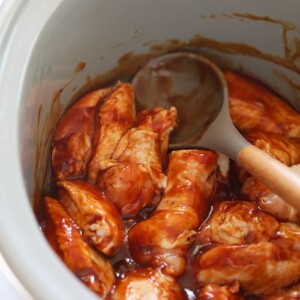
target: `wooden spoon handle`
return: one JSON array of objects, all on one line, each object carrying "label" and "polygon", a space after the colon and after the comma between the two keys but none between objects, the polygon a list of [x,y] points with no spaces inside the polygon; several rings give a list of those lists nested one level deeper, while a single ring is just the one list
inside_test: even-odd
[{"label": "wooden spoon handle", "polygon": [[240,152],[238,156],[238,164],[254,176],[276,194],[285,201],[291,205],[300,212],[300,176],[290,168],[283,164],[255,146],[251,145],[243,148]]}]

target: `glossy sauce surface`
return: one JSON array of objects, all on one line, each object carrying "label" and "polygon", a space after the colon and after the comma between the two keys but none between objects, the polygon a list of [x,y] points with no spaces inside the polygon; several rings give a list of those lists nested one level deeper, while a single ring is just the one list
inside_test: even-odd
[{"label": "glossy sauce surface", "polygon": [[[215,246],[219,244],[213,240],[208,243],[196,240],[188,251],[186,268],[185,273],[178,278],[178,281],[185,290],[187,294],[188,299],[196,299],[197,290],[200,286],[195,279],[195,267],[199,262],[199,257],[206,257],[201,255],[207,254],[208,260],[200,263],[202,263],[203,268],[208,268],[214,265],[232,268],[243,265],[243,258],[239,257],[230,257],[234,251],[242,251],[248,247],[247,243],[254,240],[249,238],[244,245],[244,243],[228,246],[224,245],[220,253]],[[229,172],[226,177],[222,176],[218,176],[214,191],[209,200],[209,209],[204,213],[202,212],[204,220],[200,226],[201,231],[203,228],[210,229],[209,221],[215,212],[223,201],[250,200],[245,196],[241,195],[241,187],[244,183],[243,178],[247,176],[236,166],[234,162],[230,162]],[[128,271],[133,270],[145,266],[134,261],[129,252],[128,235],[128,231],[134,226],[144,220],[148,219],[154,212],[156,207],[142,209],[136,217],[123,217],[125,232],[124,242],[115,255],[109,258],[111,264],[113,268],[115,277],[117,281],[123,279]],[[272,128],[284,128],[284,125],[291,125],[283,132],[287,132],[286,136],[292,135],[292,142],[297,144],[299,140],[297,127],[300,123],[299,116],[296,112],[289,108],[287,110],[294,118],[293,122],[284,122],[278,126],[268,126],[266,125],[274,123],[274,116],[276,108],[264,110],[262,122],[258,124],[255,130],[265,130],[277,134]],[[53,248],[59,253],[60,251],[56,243],[56,233],[45,212],[44,202],[42,197],[39,207],[38,216],[41,226]],[[50,196],[57,199],[59,193],[56,184],[56,177],[52,170],[49,171],[42,196]],[[69,132],[77,132],[77,128],[82,128],[81,123],[87,121],[87,130],[89,133],[91,125],[90,122],[92,108],[85,108],[81,111],[83,114],[83,122],[74,117],[74,128]],[[280,246],[274,246],[274,257],[270,251],[271,259],[279,261],[288,259],[288,252],[284,251]],[[226,76],[231,80],[234,99],[245,96],[245,92],[240,92],[233,84],[235,80],[241,80],[241,78],[232,76],[230,73]],[[241,112],[236,119],[236,124],[241,125],[240,130],[246,133],[249,123],[242,122],[247,118],[243,117]],[[263,296],[244,293],[245,299],[254,299],[263,298]],[[79,172],[72,180],[77,179],[87,180],[86,175]],[[280,119],[285,113],[287,107],[283,104],[283,109],[278,114]],[[219,254],[212,257],[208,255],[210,250],[215,250]],[[152,125],[154,130],[158,130],[160,124],[154,121]],[[250,80],[252,86],[245,88],[250,90],[257,82]],[[251,262],[251,255],[245,261],[245,266]],[[257,216],[254,208],[254,219],[261,215],[260,211]],[[78,252],[74,252],[73,260],[77,260],[76,256]],[[168,164],[164,163],[164,173]],[[273,237],[274,240],[281,239],[278,237]],[[251,94],[248,102],[251,104]],[[257,84],[257,88],[261,88],[260,84]],[[276,141],[273,145],[280,145]],[[269,245],[267,241],[262,245]],[[269,224],[275,224],[271,220]],[[230,103],[236,104],[234,100]],[[136,125],[140,124],[138,119]],[[178,193],[179,190],[171,192]],[[289,155],[293,151],[288,151]],[[79,262],[82,257],[78,257]],[[297,146],[295,151],[298,152]],[[295,229],[296,234],[298,229]]]}]

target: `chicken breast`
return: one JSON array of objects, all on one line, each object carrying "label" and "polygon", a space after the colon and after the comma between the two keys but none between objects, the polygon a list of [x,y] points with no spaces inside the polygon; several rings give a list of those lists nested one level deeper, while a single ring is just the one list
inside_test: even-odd
[{"label": "chicken breast", "polygon": [[239,293],[240,286],[238,281],[235,281],[227,285],[221,286],[220,286],[216,284],[209,284],[199,290],[197,294],[197,299],[200,300],[242,300],[245,298]]},{"label": "chicken breast", "polygon": [[107,98],[102,105],[98,107],[96,114],[95,125],[95,132],[93,142],[94,151],[88,169],[88,178],[94,184],[97,180],[100,168],[100,164],[104,161],[111,158],[114,151],[121,138],[129,128],[133,125],[135,118],[135,114],[134,93],[131,84],[127,83],[118,83],[111,94]]},{"label": "chicken breast", "polygon": [[187,300],[187,297],[184,291],[181,287],[176,280],[171,277],[164,274],[158,270],[147,268],[149,269],[140,269],[132,270],[127,272],[124,277],[117,282],[115,287],[111,294],[108,298],[110,300],[139,300],[143,299],[148,300],[169,300],[173,299],[180,300]]},{"label": "chicken breast", "polygon": [[207,245],[212,243],[233,244],[240,244],[253,243],[263,241],[267,241],[274,237],[280,225],[275,218],[261,211],[256,204],[246,201],[225,201],[216,205],[211,216],[201,227],[198,233],[198,242],[202,245]]},{"label": "chicken breast", "polygon": [[196,238],[196,230],[206,216],[210,205],[208,200],[213,190],[215,182],[215,173],[218,159],[217,154],[211,151],[189,150],[182,150],[172,152],[167,173],[168,177],[168,184],[162,199],[154,213],[146,220],[142,221],[131,228],[128,234],[129,248],[131,255],[137,262],[155,267],[161,268],[163,272],[175,276],[179,276],[185,271],[186,261],[186,255],[189,247]]},{"label": "chicken breast", "polygon": [[[256,202],[261,209],[284,221],[299,222],[300,220],[300,213],[290,205],[288,204],[282,199],[271,191],[254,177],[247,174],[242,170],[240,170],[240,177],[243,182],[241,189],[241,195],[244,197]],[[300,144],[281,135],[270,133],[253,132],[245,137],[253,144],[289,167],[300,163]]]},{"label": "chicken breast", "polygon": [[64,205],[72,218],[83,231],[83,235],[96,249],[109,256],[113,255],[123,243],[124,237],[124,225],[119,213],[116,208],[106,197],[102,192],[90,183],[82,180],[76,180],[74,181],[61,181],[57,183],[59,190],[59,199]]},{"label": "chicken breast", "polygon": [[[95,293],[104,298],[107,296],[114,284],[114,276],[112,268],[108,260],[107,260],[98,253],[97,253],[82,239],[79,228],[75,223],[61,204],[56,200],[47,196],[45,199],[45,207],[47,212],[48,222],[48,226],[46,230],[46,234],[51,244],[63,261],[76,276]],[[51,232],[50,228],[54,229]]]},{"label": "chicken breast", "polygon": [[53,137],[52,166],[57,179],[62,180],[85,176],[87,171],[87,164],[90,159],[92,154],[92,150],[94,126],[94,118],[96,107],[101,102],[112,92],[112,88],[106,88],[94,91],[88,94],[78,101],[68,109],[57,124]]},{"label": "chicken breast", "polygon": [[135,126],[129,130],[127,132],[120,141],[113,154],[112,159],[105,161],[101,164],[101,171],[97,185],[103,190],[106,195],[117,207],[123,216],[127,217],[136,215],[145,207],[154,207],[160,199],[166,185],[167,180],[166,176],[163,172],[162,164],[166,159],[166,152],[169,134],[176,124],[177,112],[175,108],[170,108],[169,110],[161,109],[156,109],[142,112],[138,117]]},{"label": "chicken breast", "polygon": [[247,245],[219,245],[210,249],[202,255],[201,255],[195,268],[196,279],[200,285],[214,284],[223,285],[228,284],[235,280],[239,281],[243,290],[252,294],[262,294],[269,295],[278,289],[290,285],[300,278],[300,252],[278,244],[266,241]]},{"label": "chicken breast", "polygon": [[246,133],[254,131],[261,132],[269,132],[282,134],[290,138],[300,138],[300,121],[299,114],[292,108],[287,103],[284,99],[261,83],[247,76],[231,71],[227,71],[223,73],[227,82],[229,94],[230,110],[233,121],[235,125],[242,133]]}]

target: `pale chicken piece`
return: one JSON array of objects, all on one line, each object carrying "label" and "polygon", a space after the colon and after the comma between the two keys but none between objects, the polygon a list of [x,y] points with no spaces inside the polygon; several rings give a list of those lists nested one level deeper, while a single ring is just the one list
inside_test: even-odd
[{"label": "pale chicken piece", "polygon": [[236,182],[233,182],[232,178],[234,177],[232,175],[235,170],[232,166],[232,162],[230,161],[229,157],[221,153],[217,152],[218,156],[217,167],[216,182],[216,186],[214,190],[214,192],[212,196],[212,204],[216,201],[231,199],[237,188]]},{"label": "pale chicken piece", "polygon": [[113,154],[112,159],[102,162],[99,176],[98,185],[104,192],[109,199],[115,204],[123,216],[132,216],[137,214],[145,207],[152,207],[156,205],[160,198],[166,186],[167,179],[165,174],[163,173],[162,164],[166,159],[166,152],[169,134],[176,124],[177,112],[175,108],[171,108],[168,110],[159,108],[141,113],[138,117],[135,126],[126,132],[120,141]]},{"label": "pale chicken piece", "polygon": [[101,105],[96,113],[95,124],[95,131],[93,145],[94,150],[93,151],[92,158],[89,164],[88,171],[88,178],[94,184],[97,180],[100,168],[100,164],[104,161],[111,158],[114,151],[121,138],[129,128],[133,125],[135,118],[135,107],[133,90],[131,84],[127,83],[118,83],[112,92],[102,105]]},{"label": "pale chicken piece", "polygon": [[184,291],[176,280],[170,276],[164,275],[161,271],[149,268],[145,269],[139,269],[128,271],[123,278],[117,281],[115,288],[112,290],[111,295],[107,298],[110,300],[174,300],[187,300],[187,297]]},{"label": "pale chicken piece", "polygon": [[274,238],[274,242],[282,245],[286,247],[290,247],[290,249],[294,249],[295,250],[300,251],[300,225],[292,223],[281,223]]},{"label": "pale chicken piece", "polygon": [[117,209],[106,197],[99,189],[90,183],[82,180],[75,180],[73,181],[61,181],[57,183],[59,190],[59,200],[62,202],[72,218],[83,231],[83,235],[96,249],[109,256],[114,254],[122,244],[124,239],[124,227],[123,222]]},{"label": "pale chicken piece", "polygon": [[169,139],[171,131],[177,126],[177,111],[175,107],[170,107],[170,109],[166,110],[162,108],[155,108],[151,110],[145,110],[139,113],[135,125],[137,127],[141,130],[143,129],[148,130],[155,132],[159,135],[159,140],[160,156],[162,164],[165,168],[167,161],[167,153],[169,145]]},{"label": "pale chicken piece", "polygon": [[257,147],[284,164],[290,166],[300,163],[300,143],[296,140],[290,139],[281,135],[265,132],[251,132],[245,136],[248,141]]},{"label": "pale chicken piece", "polygon": [[[261,209],[271,214],[284,221],[296,222],[300,222],[300,213],[290,205],[288,204],[278,196],[271,191],[264,185],[257,180],[253,176],[249,176],[244,170],[240,170],[240,178],[243,183],[241,189],[241,195],[257,203]],[[292,166],[300,163],[300,144],[283,136],[277,134],[253,132],[253,133],[246,135],[247,140],[262,150],[288,166]]]},{"label": "pale chicken piece", "polygon": [[[300,163],[300,143],[295,140],[292,140],[285,137],[283,135],[266,132],[252,132],[245,135],[245,138],[252,144],[265,152],[274,158],[278,160],[287,166],[291,166]],[[250,176],[244,169],[239,168],[239,178],[242,183]]]},{"label": "pale chicken piece", "polygon": [[298,284],[292,286],[292,287],[285,289],[279,290],[281,291],[276,291],[273,295],[262,298],[262,300],[300,300],[300,283]]},{"label": "pale chicken piece", "polygon": [[224,285],[236,280],[240,282],[241,288],[248,293],[253,294],[258,294],[269,295],[278,289],[290,285],[300,278],[300,252],[271,242],[261,242],[248,245],[220,245],[213,248],[201,255],[195,268],[196,280],[201,285],[213,284]]},{"label": "pale chicken piece", "polygon": [[61,180],[85,176],[87,171],[87,166],[92,154],[92,149],[94,126],[94,117],[96,106],[100,103],[112,92],[112,88],[106,88],[94,91],[86,95],[69,108],[64,114],[58,123],[55,130],[53,137],[52,166],[57,179]]},{"label": "pale chicken piece", "polygon": [[241,98],[237,98],[229,94],[230,113],[234,124],[237,128],[242,134],[246,134],[253,131],[266,132],[270,132],[278,134],[283,134],[283,130],[277,123],[273,118],[273,116],[268,114],[268,110],[262,102],[258,101],[246,101]]},{"label": "pale chicken piece", "polygon": [[167,172],[168,178],[168,183],[163,197],[155,211],[147,220],[142,221],[131,228],[128,234],[129,248],[130,253],[137,262],[155,267],[159,267],[165,273],[174,276],[180,276],[185,271],[187,251],[196,238],[196,231],[198,227],[205,218],[210,207],[209,198],[213,191],[215,180],[215,173],[217,165],[217,154],[211,151],[189,150],[179,150],[171,153],[170,160]]},{"label": "pale chicken piece", "polygon": [[202,245],[206,245],[211,243],[232,244],[240,244],[253,243],[261,241],[268,241],[275,235],[279,227],[279,224],[275,218],[261,211],[256,204],[245,201],[225,201],[216,205],[211,216],[201,227],[198,233],[198,242]]},{"label": "pale chicken piece", "polygon": [[96,252],[83,240],[78,227],[61,204],[56,200],[49,197],[45,197],[45,206],[48,218],[47,220],[46,235],[54,249],[64,262],[74,274],[78,278],[95,293],[104,298],[108,295],[113,286],[115,280],[112,268],[109,261]]},{"label": "pale chicken piece", "polygon": [[258,181],[254,177],[250,177],[245,180],[242,186],[241,192],[243,196],[249,198],[250,200],[255,201],[260,208],[264,211],[271,214],[282,221],[286,221],[300,223],[300,214],[295,208],[290,205],[277,195],[271,191],[264,185]]},{"label": "pale chicken piece", "polygon": [[282,134],[290,138],[300,138],[300,120],[299,115],[282,97],[261,83],[247,76],[230,71],[226,71],[224,74],[227,82],[229,94],[230,110],[233,121],[235,125],[241,132],[245,133],[253,131],[266,132],[270,132]]},{"label": "pale chicken piece", "polygon": [[202,288],[197,294],[197,300],[242,300],[245,298],[240,294],[239,289],[240,291],[240,285],[238,281],[235,281],[227,285],[221,286],[220,286],[216,284],[209,284]]}]

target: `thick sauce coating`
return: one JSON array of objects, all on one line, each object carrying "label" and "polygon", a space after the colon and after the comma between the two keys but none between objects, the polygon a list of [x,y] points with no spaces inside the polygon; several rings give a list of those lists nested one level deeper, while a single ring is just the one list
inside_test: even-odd
[{"label": "thick sauce coating", "polygon": [[126,132],[120,140],[110,160],[103,161],[101,165],[101,171],[97,183],[100,188],[115,205],[123,216],[136,216],[144,207],[155,206],[159,200],[166,186],[167,178],[163,171],[162,163],[166,161],[166,146],[168,143],[169,134],[176,124],[177,112],[172,106],[169,110],[157,108],[157,109],[144,111],[139,114],[136,124]]},{"label": "thick sauce coating", "polygon": [[208,200],[213,190],[215,183],[215,174],[217,163],[217,155],[211,151],[189,150],[182,150],[171,152],[169,166],[167,171],[168,183],[164,195],[154,213],[146,220],[140,222],[131,228],[128,234],[129,246],[130,253],[137,262],[159,268],[165,273],[176,277],[184,273],[186,265],[186,255],[189,248],[196,238],[197,229],[208,213],[210,204]]},{"label": "thick sauce coating", "polygon": [[123,279],[118,280],[108,300],[138,300],[142,299],[157,300],[167,300],[171,299],[182,300],[186,300],[187,296],[182,288],[179,284],[173,277],[165,275],[158,270],[154,269],[146,268],[148,269],[136,269],[132,271],[127,272]]},{"label": "thick sauce coating", "polygon": [[[226,299],[230,300],[253,299],[299,299],[300,267],[300,217],[298,212],[226,157],[207,149],[190,149],[168,152],[169,136],[177,124],[177,109],[155,108],[135,113],[134,95],[130,83],[119,83],[114,87],[95,91],[85,96],[68,109],[59,122],[54,133],[52,157],[53,183],[52,189],[45,190],[46,197],[42,201],[44,214],[39,216],[43,230],[52,247],[75,275],[93,291],[105,299]],[[257,81],[228,70],[225,74],[229,89],[230,108],[235,125],[250,142],[290,167],[300,163],[300,116],[281,97]]]},{"label": "thick sauce coating", "polygon": [[92,249],[82,238],[79,227],[74,222],[60,203],[56,200],[47,196],[45,199],[45,206],[48,216],[48,222],[53,227],[48,227],[48,230],[51,229],[48,238],[53,243],[52,245],[64,262],[77,277],[96,293],[102,297],[106,297],[114,284],[114,277],[113,270],[108,260]]}]

